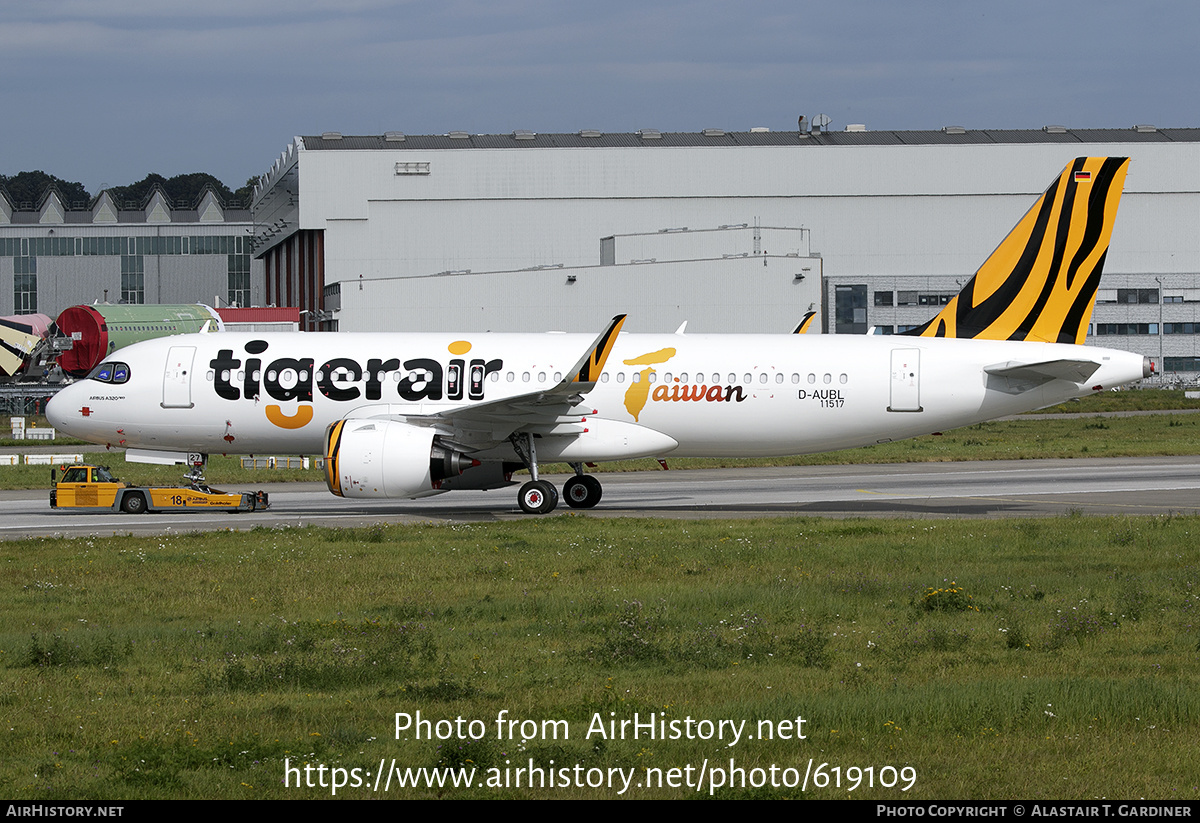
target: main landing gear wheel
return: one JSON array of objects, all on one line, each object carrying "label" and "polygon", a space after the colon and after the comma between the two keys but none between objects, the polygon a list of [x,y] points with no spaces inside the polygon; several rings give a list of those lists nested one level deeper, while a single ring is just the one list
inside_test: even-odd
[{"label": "main landing gear wheel", "polygon": [[546,514],[554,510],[558,502],[558,493],[554,486],[548,482],[538,480],[525,483],[520,490],[518,500],[521,509],[525,512],[531,514]]},{"label": "main landing gear wheel", "polygon": [[602,497],[602,487],[600,482],[590,475],[579,475],[572,478],[565,483],[563,489],[563,494],[568,505],[573,508],[585,509],[595,507]]}]

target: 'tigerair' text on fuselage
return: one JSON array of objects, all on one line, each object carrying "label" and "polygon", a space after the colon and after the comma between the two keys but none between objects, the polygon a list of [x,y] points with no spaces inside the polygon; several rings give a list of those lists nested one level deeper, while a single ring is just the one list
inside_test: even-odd
[{"label": "'tigerair' text on fuselage", "polygon": [[[327,361],[315,372],[317,390],[328,399],[341,402],[382,399],[384,378],[389,373],[405,371],[397,383],[398,397],[413,402],[443,400],[443,383],[447,400],[481,400],[484,396],[484,382],[487,376],[504,368],[502,359],[452,359],[446,367],[435,358],[419,357],[403,360],[396,358],[369,358],[364,366],[353,358],[337,357]],[[244,347],[246,358],[244,362],[232,349],[221,349],[209,363],[214,373],[213,386],[217,395],[226,400],[257,399],[264,393],[275,400],[313,402],[314,358],[281,357],[271,361],[264,369],[262,356],[270,346],[265,340],[251,340]],[[463,341],[450,346],[452,354],[467,354],[471,345]],[[365,378],[365,387],[345,383],[361,383]],[[236,372],[242,372],[241,379],[236,381]]]},{"label": "'tigerair' text on fuselage", "polygon": [[[216,394],[226,400],[261,399],[263,393],[277,401],[313,402],[314,382],[321,395],[333,401],[383,400],[385,377],[390,373],[401,374],[396,383],[396,396],[408,402],[484,400],[487,376],[503,371],[503,359],[464,359],[472,347],[468,341],[457,341],[448,347],[451,354],[463,355],[445,363],[431,357],[397,358],[368,358],[365,366],[357,360],[345,357],[332,358],[316,369],[314,358],[279,357],[264,365],[269,342],[251,339],[238,354],[232,349],[220,349],[209,365],[213,372],[212,384]],[[636,397],[652,392],[652,400],[660,402],[702,401],[715,402],[742,402],[747,398],[742,387],[733,385],[657,386],[651,390],[649,378],[654,369],[645,369],[627,391],[626,405],[636,420],[646,397]],[[665,349],[651,362],[662,363],[674,356],[675,349]],[[625,361],[632,365],[647,365],[644,357]],[[271,420],[286,427],[282,420]]]}]

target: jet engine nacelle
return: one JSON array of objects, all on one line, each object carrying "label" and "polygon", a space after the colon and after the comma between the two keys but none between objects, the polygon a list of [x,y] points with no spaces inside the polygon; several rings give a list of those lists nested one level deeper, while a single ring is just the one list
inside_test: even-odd
[{"label": "jet engine nacelle", "polygon": [[333,494],[349,498],[415,498],[439,493],[442,480],[457,476],[478,463],[471,458],[435,442],[436,433],[431,429],[396,421],[379,419],[354,419],[339,421],[329,426],[326,433],[325,468],[327,485]]}]

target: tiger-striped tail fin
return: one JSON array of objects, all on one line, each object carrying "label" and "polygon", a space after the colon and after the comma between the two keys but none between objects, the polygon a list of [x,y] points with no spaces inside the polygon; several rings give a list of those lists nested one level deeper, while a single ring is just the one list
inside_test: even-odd
[{"label": "tiger-striped tail fin", "polygon": [[915,336],[1038,341],[1082,344],[1085,340],[1127,171],[1128,157],[1085,157],[1072,160],[963,288],[929,323],[904,333]]}]

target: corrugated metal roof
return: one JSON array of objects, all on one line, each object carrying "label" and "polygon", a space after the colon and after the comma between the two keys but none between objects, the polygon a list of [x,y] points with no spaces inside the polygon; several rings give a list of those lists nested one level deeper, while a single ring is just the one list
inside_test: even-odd
[{"label": "corrugated metal roof", "polygon": [[302,137],[305,150],[387,150],[564,148],[665,147],[831,145],[938,145],[1028,143],[1133,143],[1200,142],[1200,128],[1155,129],[1151,131],[1130,129],[1067,129],[1061,132],[1040,129],[1018,130],[927,130],[800,133],[795,131],[735,132],[707,135],[701,132],[661,132],[657,138],[645,138],[636,133],[601,133],[599,137],[583,136],[579,133],[514,134],[471,134],[465,137],[452,137],[448,135],[406,135],[403,141],[387,141],[384,135],[343,136],[339,139],[329,139],[319,136]]},{"label": "corrugated metal roof", "polygon": [[1073,133],[1078,135],[1080,140],[1088,142],[1152,143],[1173,142],[1171,138],[1162,131],[1148,132],[1139,132],[1131,130],[1115,130],[1111,135],[1105,130],[1074,130]]},{"label": "corrugated metal roof", "polygon": [[822,133],[819,139],[821,143],[832,145],[899,145],[903,142],[898,133],[894,132],[871,132],[830,132]]},{"label": "corrugated metal roof", "polygon": [[223,322],[234,323],[276,322],[291,323],[298,323],[300,319],[300,307],[249,307],[241,308],[219,307],[215,309]]},{"label": "corrugated metal roof", "polygon": [[[1079,137],[1079,132],[1069,129],[1061,131],[1038,130],[988,130],[984,132],[991,138],[991,142],[998,143],[1019,143],[1034,144],[1038,143],[1071,144],[1085,142],[1085,138]],[[1125,134],[1133,134],[1133,131],[1112,129],[1093,130],[1096,137],[1086,140],[1086,142],[1120,142],[1120,137]]]}]

